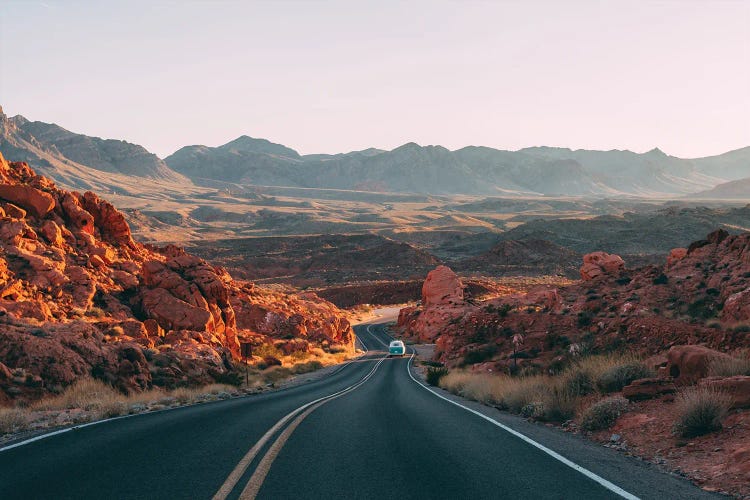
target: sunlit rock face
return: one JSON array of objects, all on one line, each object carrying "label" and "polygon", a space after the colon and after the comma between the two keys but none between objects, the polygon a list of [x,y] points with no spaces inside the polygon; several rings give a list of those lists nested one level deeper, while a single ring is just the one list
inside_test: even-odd
[{"label": "sunlit rock face", "polygon": [[236,281],[225,271],[172,245],[162,248],[135,243],[123,214],[92,192],[81,193],[62,190],[46,177],[39,176],[23,162],[7,162],[0,154],[0,323],[0,362],[6,369],[20,373],[34,383],[27,384],[16,377],[0,379],[2,398],[33,398],[62,388],[81,377],[95,376],[125,391],[143,390],[154,385],[170,386],[209,383],[232,368],[232,359],[239,356],[239,338],[244,335],[260,341],[284,337],[302,337],[313,343],[339,344],[352,350],[354,338],[349,323],[338,308],[312,294],[294,295],[257,289],[250,283]]}]

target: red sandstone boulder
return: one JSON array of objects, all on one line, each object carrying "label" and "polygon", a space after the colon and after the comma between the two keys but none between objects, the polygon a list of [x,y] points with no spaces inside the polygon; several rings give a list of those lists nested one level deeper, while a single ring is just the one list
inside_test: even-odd
[{"label": "red sandstone boulder", "polygon": [[460,279],[449,267],[441,265],[429,273],[423,285],[422,292],[422,304],[425,308],[430,307],[435,305],[459,302],[463,302],[463,285]]},{"label": "red sandstone boulder", "polygon": [[666,395],[676,393],[676,388],[673,382],[668,380],[656,378],[647,378],[633,381],[632,383],[624,387],[622,391],[623,396],[632,401],[638,401],[657,398]]},{"label": "red sandstone boulder", "polygon": [[667,258],[667,268],[672,266],[686,257],[687,253],[687,248],[676,248],[671,250]]},{"label": "red sandstone boulder", "polygon": [[599,251],[584,255],[583,259],[584,263],[580,270],[582,281],[591,280],[601,276],[614,274],[622,270],[625,264],[622,258],[617,255]]},{"label": "red sandstone boulder", "polygon": [[674,378],[675,382],[680,385],[692,384],[707,376],[710,365],[713,360],[723,358],[731,358],[728,355],[705,347],[696,345],[682,345],[670,348],[667,354],[668,363],[667,370],[670,376]]},{"label": "red sandstone boulder", "polygon": [[25,185],[0,184],[0,198],[4,199],[19,206],[32,213],[36,218],[41,218],[48,214],[55,206],[55,200],[50,194]]}]

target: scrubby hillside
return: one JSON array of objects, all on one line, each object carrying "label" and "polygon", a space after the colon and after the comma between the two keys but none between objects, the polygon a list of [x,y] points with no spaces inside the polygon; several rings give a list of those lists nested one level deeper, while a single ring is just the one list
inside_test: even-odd
[{"label": "scrubby hillside", "polygon": [[159,248],[135,243],[122,213],[90,191],[83,194],[58,189],[51,180],[36,174],[24,163],[8,163],[0,155],[0,322],[0,400],[11,398],[31,398],[58,391],[81,377],[95,376],[125,391],[138,391],[155,385],[171,387],[224,380],[233,368],[233,359],[238,357],[241,337],[258,346],[280,338],[287,339],[275,347],[290,350],[306,350],[313,345],[330,346],[338,343],[345,349],[352,349],[353,337],[348,321],[336,307],[312,294],[290,295],[260,289],[247,282],[233,280],[226,271],[173,246]]},{"label": "scrubby hillside", "polygon": [[[443,289],[436,290],[430,279],[425,283],[422,306],[403,310],[398,323],[406,334],[422,341],[437,341],[439,359],[451,365],[471,364],[481,361],[498,370],[506,370],[516,359],[519,366],[535,370],[544,370],[566,361],[573,352],[608,352],[622,350],[653,355],[677,344],[701,344],[724,351],[750,345],[750,336],[747,332],[750,319],[750,232],[733,236],[724,231],[717,231],[687,248],[673,250],[665,264],[628,270],[620,257],[602,253],[586,255],[581,269],[582,281],[563,288],[540,288],[527,294],[517,294],[478,304],[469,303],[451,291],[461,287],[459,277],[441,268]],[[513,336],[517,334],[523,335],[522,351],[514,356]],[[430,294],[442,296],[441,300],[431,303],[425,297]]]}]

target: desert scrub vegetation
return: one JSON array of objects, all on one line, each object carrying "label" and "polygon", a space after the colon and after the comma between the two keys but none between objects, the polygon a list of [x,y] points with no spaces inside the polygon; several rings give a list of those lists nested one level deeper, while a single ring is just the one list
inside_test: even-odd
[{"label": "desert scrub vegetation", "polygon": [[0,435],[18,432],[25,430],[28,425],[28,412],[18,408],[0,408]]},{"label": "desert scrub vegetation", "polygon": [[439,379],[439,386],[449,391],[471,399],[495,406],[513,413],[536,419],[555,422],[563,422],[573,418],[584,398],[589,398],[598,393],[605,394],[619,390],[633,380],[654,375],[646,367],[635,358],[630,356],[601,355],[578,358],[556,375],[546,375],[538,374],[522,376],[512,376],[505,374],[477,373],[453,369]]},{"label": "desert scrub vegetation", "polygon": [[619,396],[614,396],[603,399],[594,403],[582,412],[580,421],[580,425],[583,430],[592,431],[607,429],[613,425],[619,416],[627,411],[629,404],[628,400]]},{"label": "desert scrub vegetation", "polygon": [[635,380],[646,378],[655,377],[654,371],[645,366],[643,363],[633,360],[624,360],[620,363],[614,364],[600,373],[596,381],[597,387],[600,392],[607,394],[620,391]]},{"label": "desert scrub vegetation", "polygon": [[431,366],[427,368],[426,376],[426,380],[428,384],[434,386],[438,386],[442,378],[448,374],[448,369],[444,367],[440,366]]},{"label": "desert scrub vegetation", "polygon": [[677,418],[673,428],[674,433],[682,437],[690,438],[707,434],[722,429],[722,420],[729,410],[731,401],[727,394],[705,387],[693,387],[682,391],[678,395],[676,401]]}]

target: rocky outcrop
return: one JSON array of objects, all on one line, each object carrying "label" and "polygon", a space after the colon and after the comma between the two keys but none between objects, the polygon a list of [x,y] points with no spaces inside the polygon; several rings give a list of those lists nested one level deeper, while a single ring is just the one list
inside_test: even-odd
[{"label": "rocky outcrop", "polygon": [[667,370],[669,376],[673,378],[677,384],[685,385],[694,383],[708,375],[711,363],[716,360],[725,359],[729,359],[729,355],[698,345],[683,345],[671,347],[667,354],[668,363]]},{"label": "rocky outcrop", "polygon": [[583,260],[583,265],[580,270],[581,280],[591,280],[602,276],[615,274],[624,269],[625,264],[622,258],[617,255],[609,254],[605,252],[595,252],[584,255]]},{"label": "rocky outcrop", "polygon": [[639,401],[661,397],[667,395],[672,395],[676,393],[676,388],[674,383],[670,380],[658,378],[646,378],[633,381],[632,383],[624,387],[622,391],[623,396],[629,400],[634,401]]},{"label": "rocky outcrop", "polygon": [[[674,251],[668,264],[627,270],[619,257],[599,252],[585,256],[581,281],[562,287],[542,287],[533,290],[510,292],[501,297],[484,302],[465,302],[449,306],[402,309],[398,325],[407,336],[437,342],[436,357],[449,365],[481,364],[494,371],[527,366],[531,370],[555,370],[560,366],[573,361],[578,352],[637,352],[645,357],[665,354],[672,347],[668,363],[659,362],[659,376],[673,377],[678,385],[691,384],[707,376],[710,360],[750,346],[746,323],[750,320],[750,233],[731,235],[724,231],[717,231],[690,245],[686,251]],[[524,340],[520,356],[514,362],[514,346],[512,340],[516,334],[521,334]]]},{"label": "rocky outcrop", "polygon": [[667,267],[671,267],[671,266],[685,258],[687,254],[687,248],[676,248],[671,250],[667,258]]},{"label": "rocky outcrop", "polygon": [[443,304],[455,303],[463,301],[463,285],[460,279],[449,267],[441,265],[429,273],[423,285],[422,292],[422,303],[425,308]]},{"label": "rocky outcrop", "polygon": [[249,283],[235,281],[226,271],[171,245],[161,248],[135,243],[123,214],[93,193],[68,192],[57,188],[50,180],[36,174],[24,163],[8,163],[0,154],[0,344],[0,362],[15,375],[0,382],[3,397],[32,398],[58,390],[84,376],[94,376],[129,392],[151,387],[207,383],[224,376],[232,367],[231,359],[238,356],[241,336],[262,343],[284,338],[303,337],[306,342],[353,350],[353,335],[348,321],[336,307],[312,294],[297,296],[255,288]]}]

